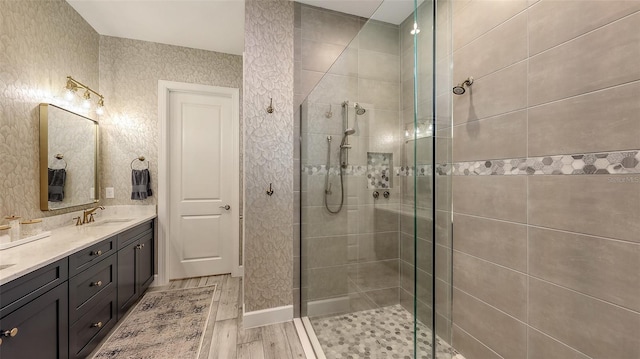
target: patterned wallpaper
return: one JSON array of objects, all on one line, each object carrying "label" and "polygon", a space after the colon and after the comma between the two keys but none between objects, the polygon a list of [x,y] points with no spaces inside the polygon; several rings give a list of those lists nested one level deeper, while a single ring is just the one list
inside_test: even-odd
[{"label": "patterned wallpaper", "polygon": [[38,103],[49,102],[64,106],[61,100],[62,90],[66,82],[66,76],[70,75],[91,87],[98,88],[99,66],[98,62],[99,36],[64,0],[42,1],[0,1],[0,158],[0,216],[15,214],[27,218],[35,218],[72,211],[78,208],[53,212],[42,212],[39,208],[39,118]]},{"label": "patterned wallpaper", "polygon": [[[66,76],[70,75],[105,95],[107,113],[99,119],[100,131],[102,203],[106,205],[127,204],[156,204],[156,196],[140,202],[130,200],[130,161],[141,154],[150,160],[154,191],[157,187],[157,155],[158,149],[157,110],[157,83],[158,79],[242,88],[242,56],[233,55],[132,40],[100,36],[63,0],[45,1],[0,1],[0,73],[0,154],[4,160],[0,164],[0,216],[15,214],[28,218],[36,218],[69,211],[43,212],[39,210],[39,149],[38,103],[49,102],[68,108],[61,98]],[[104,200],[104,189],[107,185],[115,187],[116,199]]]},{"label": "patterned wallpaper", "polygon": [[[284,306],[292,304],[292,291],[293,171],[293,101],[294,11],[293,2],[282,0],[247,0],[245,7],[244,105],[245,121],[245,204],[245,254],[244,303],[246,312]],[[265,110],[272,97],[275,113],[267,114]],[[265,195],[271,182],[275,193],[271,196]]]},{"label": "patterned wallpaper", "polygon": [[[158,80],[174,81],[235,88],[242,88],[242,56],[121,38],[102,36],[100,40],[100,88],[105,98],[106,113],[101,119],[101,185],[104,198],[104,187],[115,187],[115,198],[102,201],[106,205],[143,204],[157,204],[157,196],[153,196],[141,201],[130,200],[131,186],[131,161],[141,155],[149,160],[152,179],[152,191],[157,194],[157,170],[159,141],[158,124],[158,104],[157,100]],[[137,160],[133,168],[145,168]],[[242,133],[242,111],[240,117],[240,128]],[[240,141],[242,147],[242,134]]]}]

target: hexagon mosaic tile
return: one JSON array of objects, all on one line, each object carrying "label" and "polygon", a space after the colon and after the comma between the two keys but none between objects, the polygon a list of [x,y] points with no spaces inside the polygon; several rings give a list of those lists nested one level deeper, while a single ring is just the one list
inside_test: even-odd
[{"label": "hexagon mosaic tile", "polygon": [[[505,159],[496,159],[476,161],[439,164],[436,165],[436,174],[441,175],[468,176],[477,175],[565,175],[636,174],[640,173],[640,150],[627,151],[549,156],[540,157]],[[417,165],[417,170],[412,166],[398,166],[392,168],[396,177],[406,176],[411,177],[415,172],[419,176],[430,176],[432,172],[432,165]],[[369,172],[368,166],[358,165],[348,165],[343,174],[351,176],[366,176]],[[304,165],[301,172],[306,175],[325,175],[327,171],[326,165]],[[330,175],[339,175],[340,166],[333,166],[329,168]]]},{"label": "hexagon mosaic tile", "polygon": [[[327,165],[305,165],[300,169],[304,175],[325,175],[327,172]],[[348,165],[344,170],[344,174],[350,176],[366,176],[369,170],[368,166],[360,165]],[[413,176],[414,172],[415,172],[414,167],[404,166],[394,166],[393,169],[395,176]],[[426,176],[431,174],[432,165],[418,165],[418,176]],[[338,166],[330,166],[329,171],[330,175],[339,175],[340,167]]]},{"label": "hexagon mosaic tile", "polygon": [[[386,358],[413,359],[413,316],[401,306],[397,305],[339,315],[314,318],[310,319],[317,337],[321,344],[327,358],[332,359],[371,359]],[[418,323],[417,334],[417,349],[419,354],[414,358],[419,359],[432,359],[432,345],[431,341],[432,333],[425,325]],[[444,341],[437,337],[436,353],[437,359],[465,359]]]},{"label": "hexagon mosaic tile", "polygon": [[453,165],[438,165],[437,172],[441,175],[568,175],[582,175],[587,174],[591,175],[608,174],[629,174],[640,173],[640,151],[624,151],[622,152],[592,153],[588,154],[561,155],[529,158],[491,160],[453,163]]}]

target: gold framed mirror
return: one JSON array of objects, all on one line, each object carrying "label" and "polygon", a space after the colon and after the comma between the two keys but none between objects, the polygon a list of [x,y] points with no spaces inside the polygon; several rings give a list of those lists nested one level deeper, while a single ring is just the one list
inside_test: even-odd
[{"label": "gold framed mirror", "polygon": [[99,202],[98,161],[98,149],[99,127],[97,121],[51,104],[43,103],[39,105],[40,121],[40,208],[44,211],[50,211],[88,204]]}]

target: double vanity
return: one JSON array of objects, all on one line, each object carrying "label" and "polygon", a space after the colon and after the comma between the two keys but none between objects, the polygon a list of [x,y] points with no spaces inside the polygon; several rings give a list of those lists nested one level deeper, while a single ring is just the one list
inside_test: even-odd
[{"label": "double vanity", "polygon": [[83,358],[92,352],[149,286],[153,280],[155,262],[154,231],[155,205],[152,211],[135,211],[123,216],[108,216],[80,226],[69,225],[51,230],[51,236],[37,241],[0,251],[0,358],[14,359]]}]

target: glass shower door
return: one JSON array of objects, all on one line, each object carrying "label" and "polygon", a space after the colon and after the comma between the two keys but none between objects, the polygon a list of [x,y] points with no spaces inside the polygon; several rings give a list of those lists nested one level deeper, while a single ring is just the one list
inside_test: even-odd
[{"label": "glass shower door", "polygon": [[415,284],[416,288],[414,301],[415,335],[415,358],[430,358],[449,359],[458,354],[452,347],[452,317],[451,313],[452,289],[452,224],[451,201],[451,104],[450,85],[451,71],[450,0],[437,1],[426,1],[420,4],[410,19],[405,20],[401,34],[411,40],[402,42],[411,45],[413,60],[412,127],[407,129],[405,134],[414,146],[405,146],[408,156],[412,155],[413,169],[413,201],[406,199],[413,204],[414,215],[415,271]]},{"label": "glass shower door", "polygon": [[[447,216],[446,181],[434,180],[436,150],[441,144],[435,133],[446,139],[446,130],[434,124],[433,57],[433,3],[425,2],[399,24],[362,18],[303,5],[301,13],[301,44],[302,58],[301,69],[308,75],[318,68],[320,59],[332,51],[341,50],[332,65],[320,76],[300,107],[301,161],[301,313],[309,333],[317,339],[318,349],[328,358],[431,357],[434,351],[442,352],[439,358],[450,358],[448,347],[439,344],[449,342],[450,280],[450,220]],[[441,312],[434,303],[435,299],[443,303]],[[345,41],[349,36],[339,31],[352,31],[354,35]],[[434,235],[437,226],[445,231]],[[440,207],[435,206],[435,199],[441,200]],[[442,197],[433,195],[441,190]]]}]

